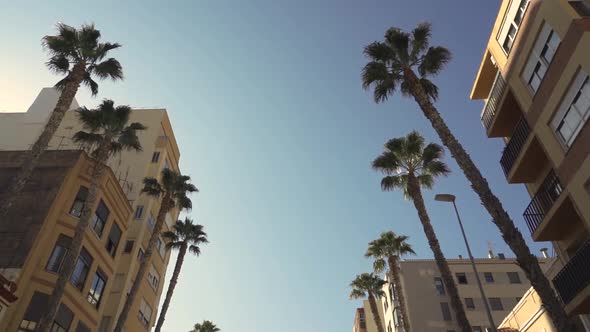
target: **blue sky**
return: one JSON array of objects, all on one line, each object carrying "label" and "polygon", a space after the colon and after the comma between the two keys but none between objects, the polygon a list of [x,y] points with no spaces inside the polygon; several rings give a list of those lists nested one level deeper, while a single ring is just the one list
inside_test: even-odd
[{"label": "blue sky", "polygon": [[[94,106],[103,98],[138,107],[167,107],[180,146],[182,172],[191,175],[202,192],[194,197],[195,207],[190,216],[206,227],[211,242],[200,257],[187,259],[166,320],[165,331],[184,331],[205,318],[214,321],[224,331],[259,332],[292,332],[306,330],[330,332],[349,331],[358,302],[348,300],[348,284],[356,274],[370,270],[371,263],[362,257],[367,243],[385,229],[408,235],[420,258],[432,257],[413,207],[399,192],[382,193],[379,187],[380,175],[370,170],[370,161],[379,154],[385,141],[417,129],[433,142],[439,140],[413,102],[397,96],[378,106],[360,86],[360,71],[365,62],[361,48],[370,42],[381,38],[388,26],[410,29],[421,20],[433,22],[433,42],[451,48],[455,58],[436,80],[441,94],[438,108],[498,194],[530,243],[521,215],[529,200],[522,185],[507,185],[499,164],[502,141],[486,139],[479,118],[483,102],[469,100],[468,96],[500,1],[303,0],[201,1],[168,1],[88,2],[44,1],[34,5],[15,2],[1,4],[0,39],[3,45],[0,84],[0,110],[26,110],[42,87],[50,86],[58,80],[45,69],[46,56],[40,46],[41,36],[54,33],[53,25],[58,21],[73,25],[94,21],[106,40],[120,42],[125,46],[112,54],[122,62],[126,77],[123,83],[102,82],[98,98],[91,98],[86,90],[76,96],[81,105]],[[496,252],[510,252],[450,156],[446,158],[454,173],[423,194],[446,256],[452,258],[465,253],[451,205],[432,201],[435,192],[455,193],[475,256],[486,256],[488,240]],[[542,244],[532,244],[535,253]]]}]

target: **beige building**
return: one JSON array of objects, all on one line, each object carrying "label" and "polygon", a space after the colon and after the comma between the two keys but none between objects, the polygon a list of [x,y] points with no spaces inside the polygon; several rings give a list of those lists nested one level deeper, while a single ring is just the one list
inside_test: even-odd
[{"label": "beige building", "polygon": [[520,332],[535,332],[539,331],[548,332],[557,332],[552,323],[548,315],[541,305],[542,303],[535,290],[531,287],[524,295],[523,297],[500,324],[498,328],[512,328],[517,330]]},{"label": "beige building", "polygon": [[[377,326],[373,315],[371,310],[370,305],[368,300],[363,300],[363,305],[361,308],[357,308],[353,325],[353,332],[377,332]],[[381,322],[384,322],[384,312],[382,306],[378,305],[378,309]]]},{"label": "beige building", "polygon": [[[442,332],[459,331],[446,289],[443,283],[434,260],[417,259],[401,261],[400,265],[401,269],[401,281],[412,331],[429,332]],[[490,305],[495,324],[499,324],[519,301],[530,287],[528,281],[514,259],[508,259],[499,254],[500,258],[482,259],[476,259],[477,269]],[[456,284],[468,318],[473,327],[473,332],[483,332],[489,325],[484,306],[469,259],[448,259],[450,271],[454,274]],[[388,283],[383,287],[387,295],[381,299],[384,313],[385,332],[398,332],[403,331],[397,307],[391,303],[397,303],[392,285]],[[545,264],[546,260],[541,259],[541,265]]]},{"label": "beige building", "polygon": [[503,0],[484,53],[471,94],[471,98],[485,100],[481,118],[487,136],[504,139],[506,146],[499,161],[509,183],[525,184],[531,198],[529,205],[523,207],[523,219],[534,241],[552,241],[558,257],[557,265],[548,271],[547,275],[560,298],[567,314],[575,320],[589,322],[586,316],[590,313],[590,209],[590,96],[590,0]]},{"label": "beige building", "polygon": [[[180,154],[166,109],[135,109],[131,114],[130,121],[143,123],[149,129],[137,133],[143,149],[142,152],[123,152],[120,156],[110,159],[109,165],[124,192],[133,212],[127,221],[129,228],[127,235],[122,241],[123,253],[112,280],[112,285],[107,296],[105,309],[101,316],[98,331],[108,331],[112,329],[129,291],[141,257],[147,245],[159,208],[159,201],[141,194],[142,182],[145,177],[159,177],[163,168],[170,168],[179,171],[179,162]],[[38,97],[26,113],[0,113],[0,150],[26,150],[39,134],[56,102],[59,95],[54,89],[48,88],[42,90]],[[139,294],[131,310],[126,327],[127,331],[148,331],[155,323],[158,307],[164,284],[164,280],[170,254],[164,247],[164,241],[160,240],[146,277],[140,287]],[[76,132],[82,129],[73,110],[79,105],[74,101],[49,146],[50,150],[76,149],[80,147],[70,139]],[[166,222],[163,231],[170,229],[178,217],[180,211],[172,210],[166,217]],[[90,109],[96,105],[87,105]]]}]

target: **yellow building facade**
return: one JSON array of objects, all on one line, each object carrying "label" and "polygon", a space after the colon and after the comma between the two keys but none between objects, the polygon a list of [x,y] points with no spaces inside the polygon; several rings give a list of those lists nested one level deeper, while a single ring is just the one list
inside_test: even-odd
[{"label": "yellow building facade", "polygon": [[[0,323],[0,331],[34,331],[53,289],[64,258],[72,239],[91,180],[93,162],[82,150],[67,151],[51,151],[44,154],[40,163],[9,213],[0,225],[4,245],[0,250],[0,265],[5,276],[16,284],[17,301],[7,308]],[[100,183],[96,206],[90,207],[93,212],[93,217],[83,239],[81,252],[76,262],[75,269],[67,285],[51,331],[72,331],[83,332],[96,331],[103,314],[107,309],[106,298],[111,290],[117,268],[122,256],[122,246],[129,229],[129,217],[132,212],[131,206],[112,171],[108,168]],[[6,188],[9,180],[17,173],[22,151],[0,152],[0,187]]]},{"label": "yellow building facade", "polygon": [[481,116],[484,129],[488,137],[503,138],[506,146],[499,161],[509,183],[524,183],[532,198],[528,206],[523,206],[523,219],[534,241],[552,241],[558,257],[556,266],[547,273],[569,316],[587,322],[583,315],[590,314],[590,203],[590,129],[589,120],[590,114],[590,1],[540,0],[503,0],[489,39],[471,94],[471,99],[483,99],[485,103]]}]

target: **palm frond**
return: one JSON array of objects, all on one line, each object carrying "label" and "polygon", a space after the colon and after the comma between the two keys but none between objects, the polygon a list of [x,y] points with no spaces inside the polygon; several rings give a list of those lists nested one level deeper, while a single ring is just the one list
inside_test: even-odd
[{"label": "palm frond", "polygon": [[420,187],[428,189],[432,189],[432,188],[434,184],[434,179],[432,175],[431,174],[423,173],[421,174],[420,174],[416,177]]},{"label": "palm frond", "polygon": [[398,173],[400,168],[401,168],[401,164],[399,160],[395,154],[390,152],[384,152],[374,160],[371,165],[374,170],[382,172],[386,174],[394,174]]},{"label": "palm frond", "polygon": [[77,30],[77,35],[78,45],[79,51],[83,58],[88,59],[93,57],[95,50],[98,45],[98,41],[101,35],[100,31],[95,28],[94,24],[83,24],[80,29]]},{"label": "palm frond", "polygon": [[73,138],[72,138],[74,142],[81,144],[86,147],[91,147],[98,146],[103,140],[103,139],[102,135],[93,133],[90,133],[82,131],[79,131],[74,134]]},{"label": "palm frond", "polygon": [[431,24],[427,22],[424,22],[419,24],[413,29],[412,34],[412,49],[411,53],[412,59],[417,59],[420,55],[422,53],[428,48],[430,40],[431,32]]},{"label": "palm frond", "polygon": [[58,54],[51,56],[49,60],[46,64],[47,67],[52,71],[58,74],[68,74],[70,65],[68,58],[65,55],[61,54]]},{"label": "palm frond", "polygon": [[86,72],[82,81],[82,84],[89,88],[91,92],[92,96],[96,96],[98,93],[98,84],[92,79],[91,74],[87,72],[87,74]]},{"label": "palm frond", "polygon": [[383,191],[391,191],[399,189],[401,189],[405,190],[407,186],[407,177],[406,173],[401,175],[392,175],[383,177],[381,181],[381,187]]},{"label": "palm frond", "polygon": [[[365,65],[362,71],[362,86],[365,90],[369,88],[373,84],[377,85],[381,82],[389,79],[390,74],[387,67],[385,63],[372,61]],[[393,90],[395,90],[395,81]]]},{"label": "palm frond", "polygon": [[420,80],[420,84],[422,87],[425,93],[434,101],[438,100],[439,95],[439,91],[437,86],[431,81],[426,78],[421,78]]},{"label": "palm frond", "polygon": [[421,76],[428,76],[437,75],[445,66],[451,59],[451,54],[449,50],[443,47],[438,46],[436,47],[430,47],[426,53],[422,58],[418,67],[418,70]]},{"label": "palm frond", "polygon": [[99,43],[95,51],[94,58],[94,62],[103,60],[105,58],[109,51],[116,49],[123,46],[117,43],[111,43],[107,42],[105,43]]},{"label": "palm frond", "polygon": [[201,253],[201,251],[199,247],[195,245],[190,245],[188,249],[189,253],[193,254],[197,256],[199,256]]},{"label": "palm frond", "polygon": [[60,92],[64,90],[66,86],[70,81],[70,77],[69,75],[67,76],[56,83],[54,86]]},{"label": "palm frond", "polygon": [[412,157],[417,156],[421,156],[424,147],[425,141],[422,135],[421,135],[416,131],[412,131],[406,136],[405,141],[405,154]]},{"label": "palm frond", "polygon": [[367,57],[375,62],[375,61],[384,63],[393,60],[395,55],[394,51],[392,50],[390,46],[384,43],[380,42],[373,42],[365,47],[363,52],[365,55]]},{"label": "palm frond", "polygon": [[427,167],[427,165],[433,161],[439,160],[443,157],[444,153],[444,151],[443,147],[435,143],[429,143],[424,149],[422,153],[423,167]]},{"label": "palm frond", "polygon": [[385,39],[386,43],[395,53],[400,62],[405,65],[409,65],[410,56],[409,52],[409,48],[410,38],[409,34],[398,28],[392,27],[387,30],[385,34]]},{"label": "palm frond", "polygon": [[42,38],[42,46],[52,55],[59,55],[68,56],[74,59],[78,57],[78,54],[76,49],[77,41],[77,34],[76,29],[68,25],[59,22],[56,26],[58,33],[57,35],[48,35]]},{"label": "palm frond", "polygon": [[379,274],[384,272],[386,268],[386,263],[384,259],[382,258],[377,258],[379,259],[375,259],[373,263],[373,268],[375,272]]},{"label": "palm frond", "polygon": [[143,182],[144,186],[141,192],[154,197],[159,197],[163,192],[163,190],[158,180],[152,177],[147,177],[142,180],[144,181]]},{"label": "palm frond", "polygon": [[123,74],[122,67],[118,60],[112,58],[103,61],[97,64],[89,66],[89,72],[95,75],[101,79],[111,78],[114,81],[123,79]]},{"label": "palm frond", "polygon": [[448,167],[444,162],[438,160],[428,163],[424,168],[422,173],[427,174],[433,176],[433,177],[446,176],[450,173],[450,169]]}]

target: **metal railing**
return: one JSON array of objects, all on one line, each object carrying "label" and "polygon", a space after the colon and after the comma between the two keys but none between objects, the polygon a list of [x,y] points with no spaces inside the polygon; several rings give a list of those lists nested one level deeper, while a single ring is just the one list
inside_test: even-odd
[{"label": "metal railing", "polygon": [[553,280],[553,283],[564,304],[570,303],[580,291],[590,284],[590,240],[588,240],[575,254],[572,258],[556,276]]},{"label": "metal railing", "polygon": [[490,127],[496,114],[497,107],[505,89],[506,83],[501,74],[499,70],[494,80],[491,91],[486,102],[482,111],[481,118],[482,123],[487,131]]},{"label": "metal railing", "polygon": [[502,155],[500,163],[505,174],[508,178],[509,173],[518,157],[530,133],[530,128],[526,119],[525,119],[523,115],[517,124],[510,140],[504,149]]},{"label": "metal railing", "polygon": [[535,195],[525,210],[523,216],[532,235],[543,221],[546,215],[562,192],[563,188],[557,176],[552,169],[548,174]]}]

